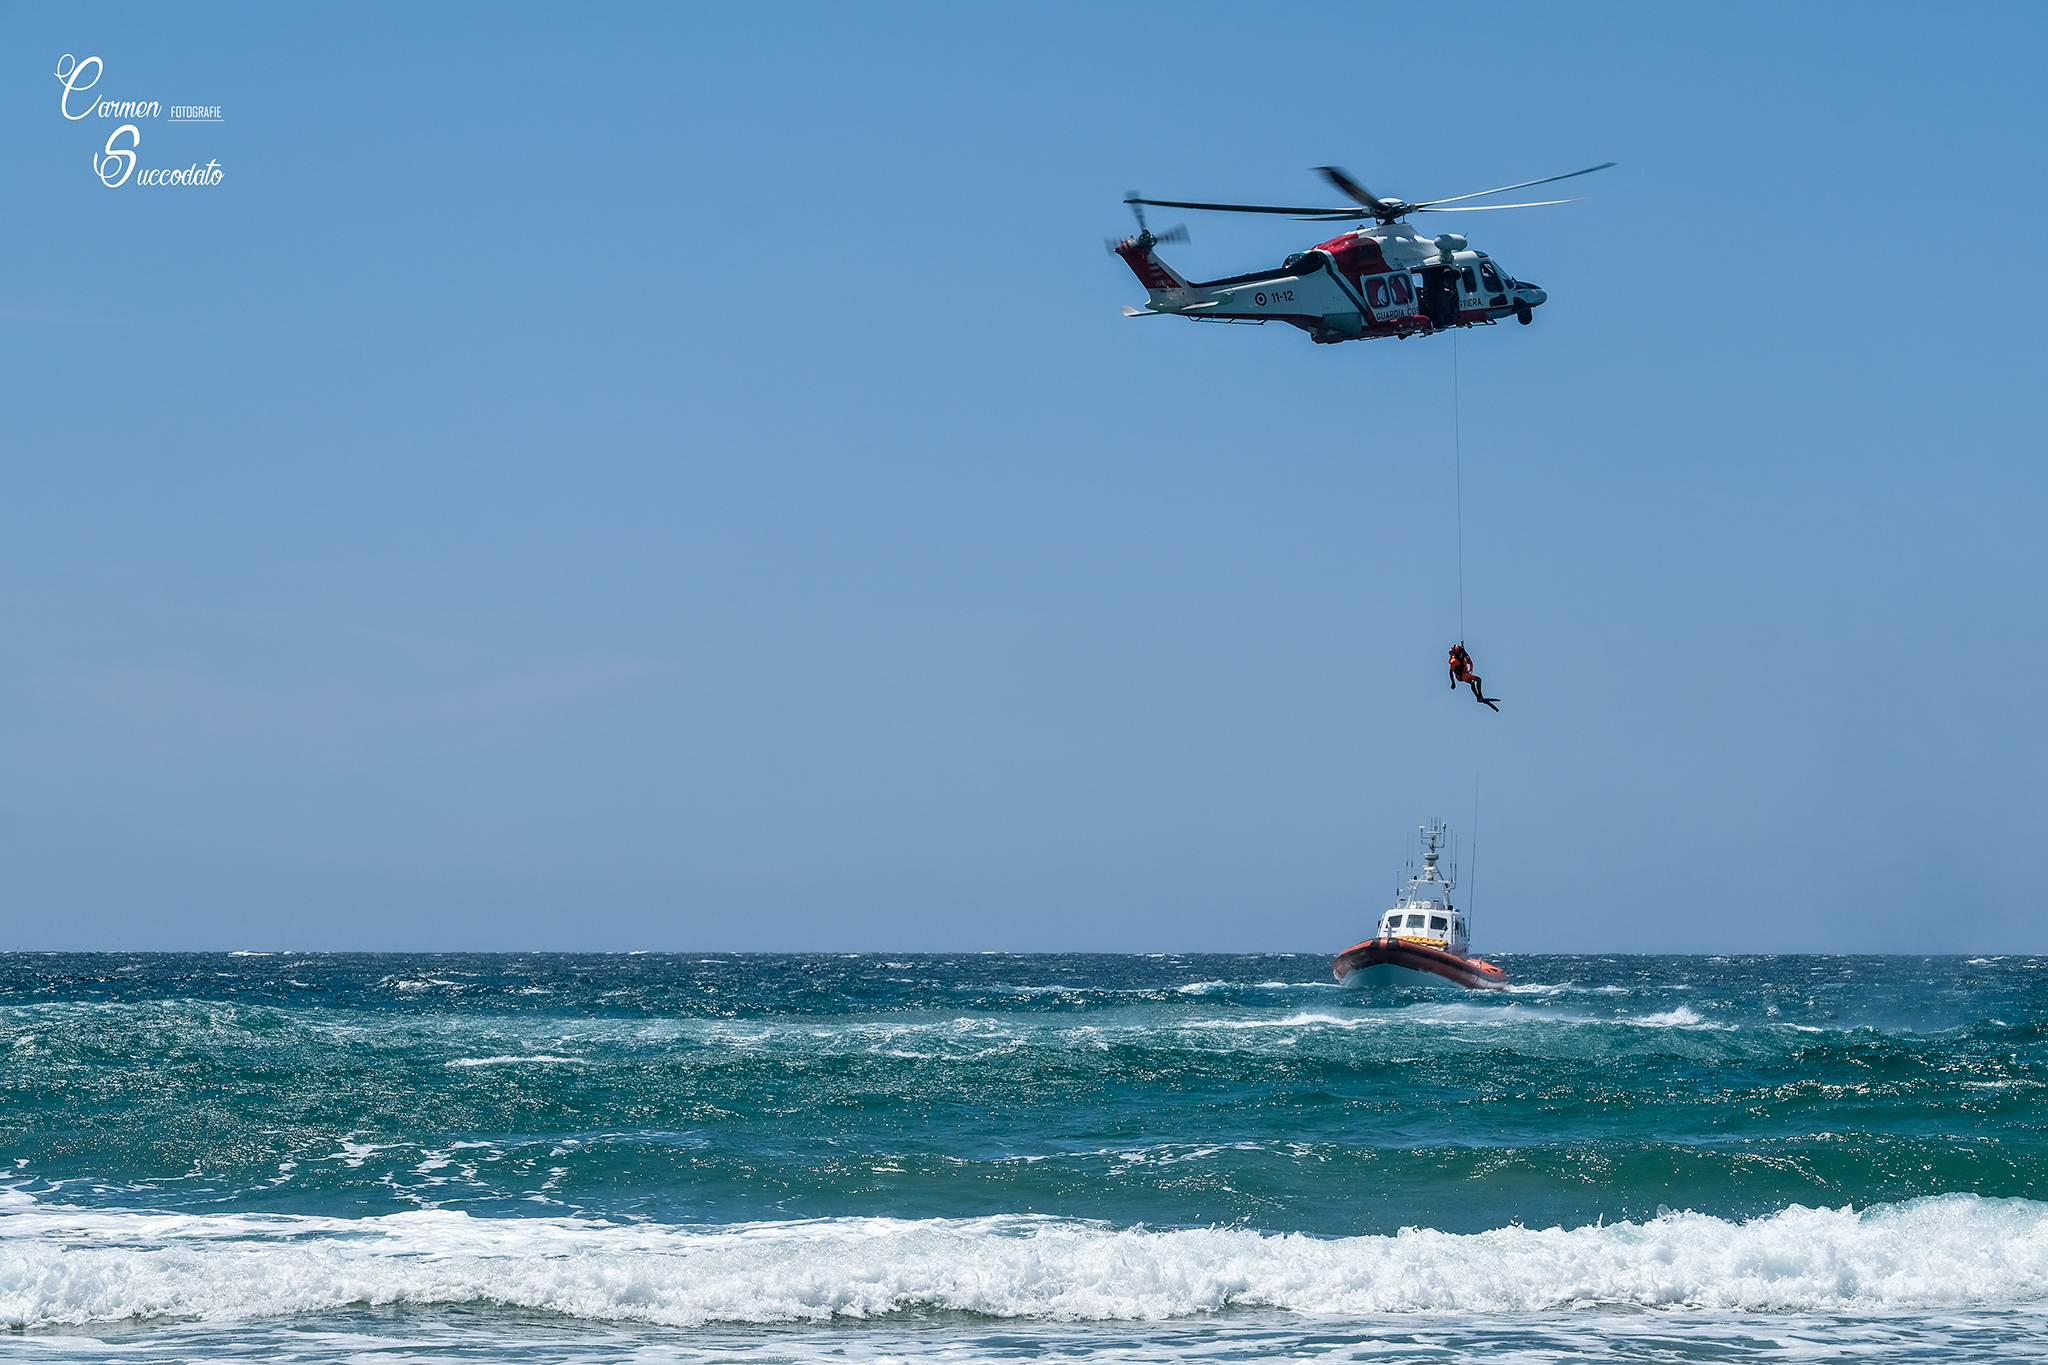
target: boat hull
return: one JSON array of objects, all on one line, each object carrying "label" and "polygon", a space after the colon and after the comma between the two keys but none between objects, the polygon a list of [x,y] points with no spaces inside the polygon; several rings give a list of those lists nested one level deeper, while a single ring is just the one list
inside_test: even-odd
[{"label": "boat hull", "polygon": [[1468,989],[1503,989],[1508,976],[1501,968],[1478,959],[1461,957],[1444,950],[1399,939],[1381,938],[1359,943],[1341,953],[1333,963],[1333,975],[1340,984],[1357,987],[1409,986],[1432,987],[1456,986]]}]

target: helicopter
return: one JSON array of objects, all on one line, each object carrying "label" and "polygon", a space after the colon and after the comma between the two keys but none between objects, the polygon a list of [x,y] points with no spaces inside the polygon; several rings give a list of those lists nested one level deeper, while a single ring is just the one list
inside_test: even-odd
[{"label": "helicopter", "polygon": [[[1510,277],[1488,254],[1470,249],[1466,237],[1451,232],[1425,239],[1406,219],[1412,214],[1523,208],[1577,202],[1571,199],[1449,208],[1445,205],[1580,176],[1612,167],[1612,162],[1561,175],[1418,204],[1376,196],[1338,167],[1318,167],[1318,172],[1357,207],[1321,208],[1150,200],[1132,191],[1124,197],[1138,221],[1139,233],[1107,245],[1127,263],[1149,294],[1146,308],[1123,307],[1128,317],[1173,315],[1206,322],[1261,324],[1275,320],[1297,326],[1321,344],[1384,337],[1406,338],[1458,327],[1492,325],[1511,316],[1526,326],[1548,295],[1541,287]],[[1290,215],[1305,221],[1374,221],[1288,257],[1276,268],[1204,282],[1189,282],[1155,253],[1156,245],[1189,240],[1184,225],[1154,235],[1145,224],[1145,206]]]}]

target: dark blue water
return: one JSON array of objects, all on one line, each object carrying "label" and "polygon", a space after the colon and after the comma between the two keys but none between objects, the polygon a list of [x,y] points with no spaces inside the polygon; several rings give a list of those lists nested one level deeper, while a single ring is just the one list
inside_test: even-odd
[{"label": "dark blue water", "polygon": [[1338,989],[1318,956],[426,956],[16,955],[0,958],[0,1162],[12,1171],[0,1221],[0,1347],[46,1360],[106,1354],[595,1360],[1050,1355],[1168,1360],[1324,1354],[1345,1359],[1770,1358],[1828,1349],[1948,1359],[2048,1355],[2048,959],[1517,957],[1508,993],[1374,994]]}]

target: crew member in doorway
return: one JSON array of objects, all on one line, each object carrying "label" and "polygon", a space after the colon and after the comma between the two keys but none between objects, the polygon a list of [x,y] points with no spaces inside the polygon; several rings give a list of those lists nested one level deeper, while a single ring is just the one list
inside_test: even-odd
[{"label": "crew member in doorway", "polygon": [[1449,656],[1449,665],[1451,685],[1454,690],[1461,683],[1469,684],[1475,699],[1498,712],[1496,701],[1483,695],[1482,680],[1473,670],[1473,661],[1462,641],[1450,649]]}]

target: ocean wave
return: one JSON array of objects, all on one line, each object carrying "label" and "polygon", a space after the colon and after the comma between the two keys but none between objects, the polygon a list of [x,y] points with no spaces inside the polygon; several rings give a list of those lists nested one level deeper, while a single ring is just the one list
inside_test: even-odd
[{"label": "ocean wave", "polygon": [[1238,1307],[1311,1313],[1520,1312],[1602,1304],[1778,1313],[2013,1305],[2048,1298],[2048,1203],[1948,1194],[1864,1210],[1793,1208],[1742,1223],[1691,1213],[1577,1229],[1508,1227],[1471,1235],[1410,1228],[1397,1235],[1326,1239],[1225,1228],[1156,1231],[1034,1216],[934,1220],[838,1219],[700,1227],[537,1218],[481,1219],[443,1210],[361,1219],[99,1212],[14,1202],[0,1224],[0,1322],[22,1327],[74,1326],[137,1319],[254,1320],[365,1305],[493,1304],[593,1320],[667,1324],[818,1322],[927,1310],[1070,1322],[1163,1320]]}]

